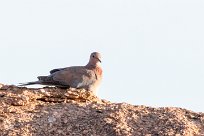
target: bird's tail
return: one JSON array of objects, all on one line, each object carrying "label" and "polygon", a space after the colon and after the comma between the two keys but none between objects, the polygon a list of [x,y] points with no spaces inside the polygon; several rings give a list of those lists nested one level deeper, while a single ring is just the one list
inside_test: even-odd
[{"label": "bird's tail", "polygon": [[41,84],[41,82],[39,81],[35,81],[31,82],[23,83],[19,83],[20,85],[18,86],[25,86],[30,85]]},{"label": "bird's tail", "polygon": [[38,79],[38,81],[29,82],[25,83],[19,83],[20,85],[18,86],[22,86],[33,85],[38,84],[45,85],[43,84],[47,85],[48,83],[49,77],[47,76],[41,76],[37,77]]},{"label": "bird's tail", "polygon": [[39,76],[37,77],[39,81],[45,82],[49,82],[52,81],[52,78],[48,76]]},{"label": "bird's tail", "polygon": [[20,85],[18,86],[36,85],[34,84],[44,85],[53,86],[62,87],[63,89],[63,87],[67,88],[71,87],[68,85],[64,85],[58,81],[54,81],[52,77],[48,76],[41,76],[37,77],[38,79],[38,81],[29,82],[25,83],[19,83]]}]

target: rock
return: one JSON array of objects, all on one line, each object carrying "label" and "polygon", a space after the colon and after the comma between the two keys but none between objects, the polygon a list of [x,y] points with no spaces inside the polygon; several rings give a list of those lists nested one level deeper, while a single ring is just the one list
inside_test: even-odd
[{"label": "rock", "polygon": [[176,136],[197,135],[201,136],[204,135],[204,113],[196,113],[185,109],[177,108],[155,108],[143,106],[135,106],[125,103],[112,103],[106,100],[102,100],[90,92],[83,90],[70,90],[55,88],[29,89],[24,87],[8,86],[5,88],[0,88],[0,135],[4,136],[25,135],[56,136],[54,135],[65,136],[69,135],[72,136],[90,135],[95,136],[141,136],[139,135],[153,136],[157,135],[162,136]]}]

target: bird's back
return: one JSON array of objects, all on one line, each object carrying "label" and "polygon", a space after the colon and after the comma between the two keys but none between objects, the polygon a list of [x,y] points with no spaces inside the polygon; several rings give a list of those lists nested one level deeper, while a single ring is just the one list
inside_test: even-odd
[{"label": "bird's back", "polygon": [[87,69],[86,67],[82,66],[76,66],[72,67],[68,67],[62,70],[56,72],[50,75],[53,79],[55,81],[57,81],[61,83],[61,84],[68,85],[73,88],[83,88],[87,89],[96,82],[97,78],[94,70]]}]

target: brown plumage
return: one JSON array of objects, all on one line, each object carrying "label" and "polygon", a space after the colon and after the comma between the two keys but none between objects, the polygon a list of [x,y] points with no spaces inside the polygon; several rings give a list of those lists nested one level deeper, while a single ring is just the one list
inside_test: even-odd
[{"label": "brown plumage", "polygon": [[83,66],[75,66],[57,69],[54,69],[50,71],[50,75],[46,76],[40,76],[38,77],[38,81],[30,82],[21,85],[21,86],[37,84],[46,85],[48,85],[60,87],[64,87],[69,88],[67,87],[78,88],[83,88],[89,91],[96,92],[101,82],[102,78],[102,74],[101,61],[101,57],[100,53],[96,52],[92,52],[94,53],[91,53],[89,61],[87,65]]}]

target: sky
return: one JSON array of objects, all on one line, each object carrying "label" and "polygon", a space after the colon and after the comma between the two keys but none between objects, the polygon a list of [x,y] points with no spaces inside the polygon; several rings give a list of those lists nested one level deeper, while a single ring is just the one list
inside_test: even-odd
[{"label": "sky", "polygon": [[39,75],[48,75],[51,69],[73,66],[85,65],[88,61],[91,52],[97,51],[102,54],[102,65],[104,73],[103,81],[98,92],[100,98],[119,103],[124,102],[136,105],[144,105],[154,107],[179,107],[184,108],[198,112],[204,112],[204,19],[203,15],[204,11],[204,1],[200,0],[105,0],[101,1],[91,0],[37,0],[33,1],[29,0],[8,0],[0,2],[0,83],[9,84],[16,84],[29,81],[35,81]]}]

